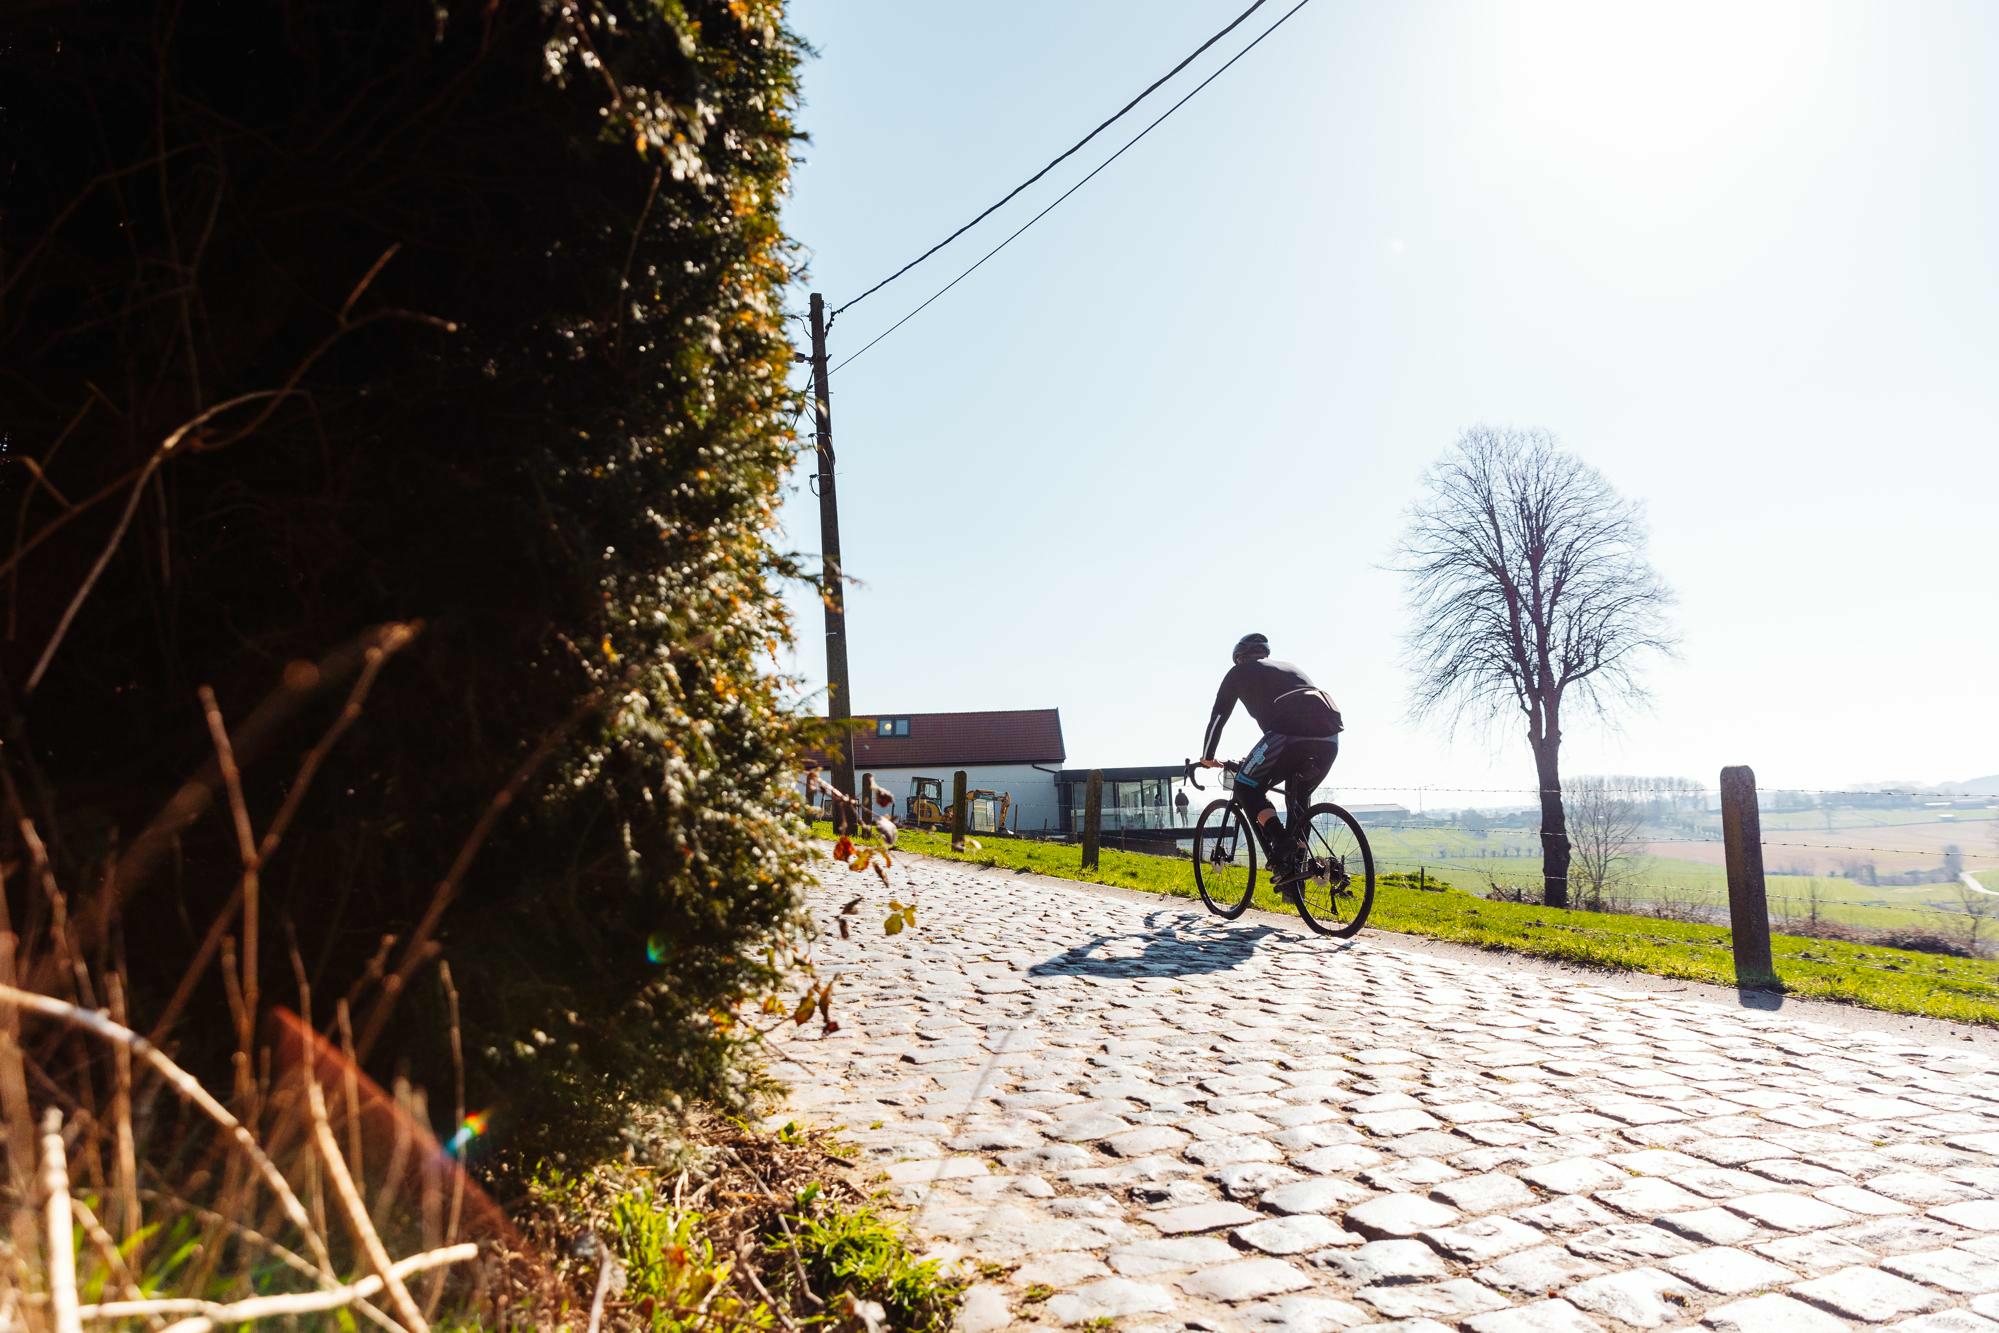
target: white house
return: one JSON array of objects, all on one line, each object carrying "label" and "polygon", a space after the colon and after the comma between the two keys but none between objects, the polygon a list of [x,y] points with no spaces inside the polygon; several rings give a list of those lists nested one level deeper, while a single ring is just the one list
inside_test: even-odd
[{"label": "white house", "polygon": [[940,779],[945,805],[950,801],[954,771],[966,770],[968,790],[987,789],[1012,797],[1011,828],[1026,831],[1062,828],[1057,779],[1065,753],[1058,709],[933,713],[872,713],[873,728],[856,736],[855,778],[872,775],[876,788],[894,796],[896,818],[906,818],[914,778]]}]

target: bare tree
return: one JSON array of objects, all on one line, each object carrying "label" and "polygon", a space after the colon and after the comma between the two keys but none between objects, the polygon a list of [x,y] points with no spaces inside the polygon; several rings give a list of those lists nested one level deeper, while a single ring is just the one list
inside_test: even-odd
[{"label": "bare tree", "polygon": [[1544,901],[1551,906],[1567,905],[1570,851],[1558,766],[1565,706],[1572,703],[1605,712],[1642,694],[1634,672],[1646,654],[1674,646],[1665,613],[1673,597],[1644,556],[1645,531],[1639,507],[1619,496],[1595,469],[1557,446],[1547,433],[1477,428],[1464,432],[1451,452],[1431,470],[1399,555],[1416,621],[1407,642],[1416,676],[1413,713],[1496,718],[1518,707],[1534,754],[1542,814]]},{"label": "bare tree", "polygon": [[1566,811],[1573,853],[1569,882],[1581,891],[1581,905],[1593,910],[1602,909],[1606,896],[1623,883],[1642,852],[1643,809],[1624,795],[1620,779],[1581,777],[1565,784]]},{"label": "bare tree", "polygon": [[1977,888],[1969,876],[1961,876],[1957,888],[1964,919],[1963,928],[1969,953],[1977,957],[1981,951],[1981,936],[1988,924],[1999,917],[1999,895]]}]

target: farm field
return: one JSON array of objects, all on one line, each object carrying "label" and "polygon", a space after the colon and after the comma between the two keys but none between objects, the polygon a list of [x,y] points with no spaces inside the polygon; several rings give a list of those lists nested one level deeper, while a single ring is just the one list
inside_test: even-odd
[{"label": "farm field", "polygon": [[[1812,824],[1774,824],[1768,815],[1763,820],[1765,866],[1773,873],[1828,874],[1857,863],[1871,864],[1883,875],[1932,868],[1940,863],[1947,848],[1957,847],[1969,866],[1999,865],[1998,825],[1988,811],[1968,811],[1973,818],[1943,820],[1923,812],[1908,812],[1926,816],[1891,824],[1843,825],[1827,831],[1822,818]],[[1651,846],[1655,854],[1721,865],[1724,851],[1716,829],[1713,842]]]},{"label": "farm field", "polygon": [[1815,832],[1896,827],[1934,823],[1955,825],[1984,824],[1987,841],[1991,840],[1999,813],[1989,808],[1942,812],[1926,809],[1862,809],[1836,808],[1829,810],[1762,811],[1759,818],[1767,835],[1773,829]]},{"label": "farm field", "polygon": [[[1957,881],[1904,886],[1867,885],[1839,875],[1783,873],[1793,867],[1765,824],[1766,881],[1772,916],[1780,920],[1812,917],[1814,899],[1819,920],[1865,928],[1927,930],[1950,935],[1962,928]],[[1482,898],[1493,885],[1539,891],[1541,864],[1538,834],[1521,829],[1494,829],[1482,834],[1449,827],[1368,827],[1379,873],[1414,873]],[[1647,843],[1647,853],[1631,868],[1617,897],[1631,904],[1726,909],[1727,886],[1718,826],[1708,838],[1674,838]],[[1999,850],[1990,837],[1999,827],[1983,810],[1977,831],[1943,824],[1956,838],[1936,837],[1936,850],[1894,860],[1880,855],[1870,858],[1882,873],[1938,867],[1946,845],[1962,846],[1967,862],[1990,887],[1999,883]],[[1892,830],[1898,838],[1911,829],[1936,826],[1932,817]],[[1833,837],[1868,837],[1879,829],[1842,830]],[[1912,839],[1895,845],[1918,849],[1923,842]]]}]

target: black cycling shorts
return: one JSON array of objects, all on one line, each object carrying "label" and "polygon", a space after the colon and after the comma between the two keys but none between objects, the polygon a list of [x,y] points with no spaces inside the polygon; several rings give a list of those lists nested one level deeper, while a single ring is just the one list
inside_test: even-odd
[{"label": "black cycling shorts", "polygon": [[1244,803],[1258,810],[1267,802],[1270,790],[1281,783],[1285,789],[1287,806],[1294,819],[1300,817],[1311,802],[1313,792],[1326,777],[1339,753],[1339,737],[1305,737],[1266,733],[1245,759],[1235,779],[1239,788],[1246,788]]}]

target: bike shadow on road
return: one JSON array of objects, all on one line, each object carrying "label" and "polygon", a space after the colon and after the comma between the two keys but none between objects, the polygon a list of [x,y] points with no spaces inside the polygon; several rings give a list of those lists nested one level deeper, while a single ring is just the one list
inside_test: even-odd
[{"label": "bike shadow on road", "polygon": [[1029,976],[1079,976],[1106,977],[1160,976],[1180,977],[1230,971],[1252,958],[1262,940],[1284,934],[1267,924],[1244,929],[1214,925],[1171,913],[1149,913],[1141,930],[1096,935],[1026,969]]}]

